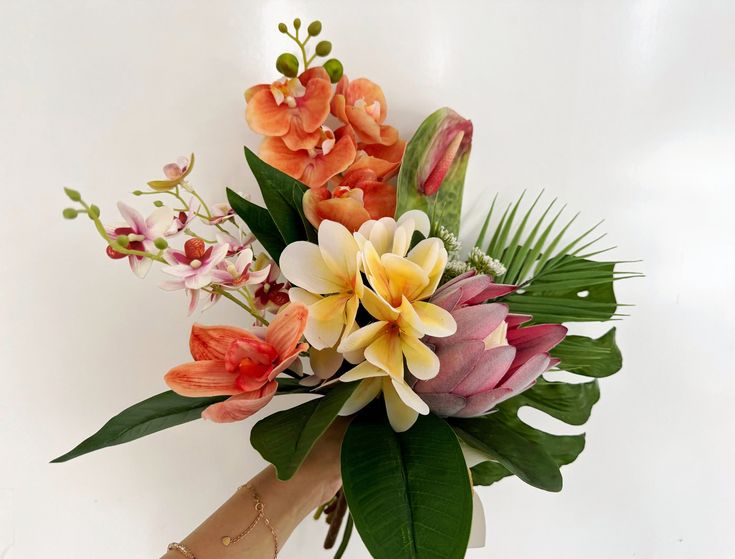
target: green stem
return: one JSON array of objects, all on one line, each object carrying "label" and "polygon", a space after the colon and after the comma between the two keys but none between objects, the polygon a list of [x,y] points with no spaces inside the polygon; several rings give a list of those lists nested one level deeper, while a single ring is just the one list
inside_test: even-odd
[{"label": "green stem", "polygon": [[352,534],[354,523],[351,514],[347,513],[347,519],[346,524],[341,542],[339,547],[333,559],[341,559],[346,551],[350,538]]}]

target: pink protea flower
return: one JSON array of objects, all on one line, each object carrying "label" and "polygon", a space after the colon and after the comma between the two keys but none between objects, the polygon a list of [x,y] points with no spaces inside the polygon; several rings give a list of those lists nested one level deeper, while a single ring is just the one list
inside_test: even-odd
[{"label": "pink protea flower", "polygon": [[521,327],[531,316],[509,314],[507,305],[498,303],[483,304],[488,300],[516,290],[514,286],[494,284],[489,276],[469,272],[442,286],[430,301],[449,311],[457,323],[457,333],[445,338],[423,338],[433,348],[440,361],[440,373],[432,380],[416,382],[414,389],[436,414],[441,416],[472,417],[485,414],[498,404],[530,388],[539,376],[559,362],[549,356],[548,351],[565,338],[567,330],[563,325],[549,324]]},{"label": "pink protea flower", "polygon": [[164,272],[176,278],[163,283],[161,287],[169,291],[185,289],[190,298],[189,315],[193,312],[197,305],[199,296],[199,290],[212,283],[216,266],[226,258],[228,250],[228,244],[219,244],[207,247],[201,239],[192,238],[186,241],[183,252],[175,249],[166,250],[165,258],[170,265],[161,269]]},{"label": "pink protea flower", "polygon": [[262,336],[234,327],[193,325],[190,338],[190,349],[194,361],[174,367],[165,376],[165,380],[171,389],[182,396],[199,397],[222,395],[231,396],[227,400],[211,405],[204,410],[202,417],[218,423],[238,421],[248,417],[266,405],[274,396],[277,389],[276,376],[298,359],[299,353],[308,349],[308,344],[300,342],[306,324],[308,309],[300,304],[289,304],[273,319]]}]

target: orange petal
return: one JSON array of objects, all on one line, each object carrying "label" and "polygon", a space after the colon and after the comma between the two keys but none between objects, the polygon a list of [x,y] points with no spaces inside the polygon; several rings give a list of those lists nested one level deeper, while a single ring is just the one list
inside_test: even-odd
[{"label": "orange petal", "polygon": [[300,303],[291,303],[281,308],[283,309],[275,316],[268,326],[265,337],[267,342],[271,344],[276,350],[280,360],[290,355],[297,345],[303,334],[305,328],[308,315],[308,310],[306,306]]},{"label": "orange petal", "polygon": [[324,200],[328,200],[331,196],[331,194],[325,186],[320,188],[311,188],[305,192],[302,200],[304,213],[311,224],[318,229],[321,221],[317,213],[317,204]]},{"label": "orange petal", "polygon": [[371,143],[381,143],[381,127],[364,109],[355,107],[351,105],[346,105],[345,109],[345,113],[350,124],[355,130],[361,140]]},{"label": "orange petal", "polygon": [[331,83],[329,75],[323,67],[319,66],[315,66],[304,71],[299,77],[300,82],[305,86],[310,80],[315,79],[321,79]]},{"label": "orange petal", "polygon": [[317,203],[317,213],[321,221],[325,219],[338,222],[345,226],[350,232],[354,232],[358,230],[362,224],[369,220],[371,216],[362,204],[358,201],[350,197],[334,198]]},{"label": "orange petal", "polygon": [[264,89],[270,89],[270,86],[266,84],[258,84],[247,89],[244,94],[246,102],[249,102],[255,94]]},{"label": "orange petal", "polygon": [[331,178],[345,170],[351,165],[354,160],[356,153],[355,145],[349,137],[344,137],[337,141],[333,148],[328,155],[319,155],[311,160],[311,166],[305,170],[302,181],[311,187],[319,187],[327,183]]},{"label": "orange petal", "polygon": [[311,79],[305,86],[306,90],[303,96],[296,99],[299,114],[303,125],[303,129],[307,132],[313,132],[323,125],[329,115],[331,95],[331,85],[328,80],[318,79]]},{"label": "orange petal", "polygon": [[[349,175],[366,172],[373,175],[369,180],[391,176],[399,166],[399,162],[391,162],[375,157],[363,154],[357,158],[347,171],[345,178]],[[355,183],[349,186],[357,186],[357,183]],[[342,184],[346,184],[343,178]]]},{"label": "orange petal", "polygon": [[358,78],[350,83],[346,89],[346,100],[348,105],[354,105],[359,99],[363,99],[367,105],[371,105],[377,100],[380,104],[380,116],[377,123],[382,123],[385,119],[387,115],[387,103],[383,91],[377,84],[366,78]]},{"label": "orange petal", "polygon": [[321,130],[318,128],[311,132],[305,132],[303,124],[300,115],[293,117],[288,132],[281,138],[288,149],[293,150],[308,150],[317,146],[321,138]]},{"label": "orange petal", "polygon": [[164,377],[166,384],[177,394],[188,397],[199,397],[221,395],[233,395],[241,392],[236,383],[237,376],[226,371],[224,361],[216,360],[208,360],[206,361],[196,361],[180,365],[170,370]]},{"label": "orange petal", "polygon": [[207,407],[202,414],[202,418],[218,423],[228,423],[242,420],[252,415],[264,407],[271,401],[277,390],[278,384],[273,380],[258,390],[242,393],[232,397],[222,402]]},{"label": "orange petal", "polygon": [[364,193],[364,206],[372,219],[378,219],[382,217],[392,217],[395,215],[396,203],[396,187],[390,184],[377,181],[363,181],[360,186]]},{"label": "orange petal", "polygon": [[346,102],[344,95],[340,94],[335,94],[331,102],[330,108],[332,114],[343,122],[348,124],[348,119],[345,112]]},{"label": "orange petal", "polygon": [[311,161],[307,151],[303,150],[293,151],[288,148],[280,138],[275,138],[271,137],[265,139],[261,145],[259,153],[262,160],[292,177],[298,180],[303,176],[305,170]]},{"label": "orange petal", "polygon": [[248,339],[257,338],[254,334],[242,329],[229,326],[205,326],[195,323],[192,327],[189,344],[190,349],[192,356],[196,361],[211,360],[224,360],[228,349],[235,340],[244,338]]},{"label": "orange petal", "polygon": [[246,111],[246,119],[249,125],[254,132],[270,136],[282,136],[289,131],[291,119],[291,115],[287,104],[283,103],[280,105],[276,104],[275,99],[269,88],[261,89],[254,93],[247,104]]}]

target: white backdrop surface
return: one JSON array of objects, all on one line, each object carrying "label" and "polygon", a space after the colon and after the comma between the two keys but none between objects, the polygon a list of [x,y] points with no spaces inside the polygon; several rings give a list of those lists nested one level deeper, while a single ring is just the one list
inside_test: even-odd
[{"label": "white backdrop surface", "polygon": [[[108,260],[88,221],[63,222],[63,186],[75,186],[112,217],[116,201],[158,175],[162,164],[193,150],[199,159],[193,180],[211,201],[220,201],[225,185],[254,194],[256,188],[242,157],[242,144],[256,147],[258,139],[244,124],[242,92],[247,86],[274,79],[273,60],[289,45],[275,28],[279,20],[320,18],[350,77],[366,76],[382,84],[390,104],[390,119],[407,137],[433,109],[447,104],[475,122],[475,137],[467,184],[466,215],[477,200],[485,208],[494,192],[508,202],[524,188],[566,201],[585,226],[602,219],[621,259],[639,258],[647,278],[618,285],[619,300],[637,305],[618,331],[626,362],[623,372],[602,382],[602,398],[586,428],[588,447],[577,462],[564,469],[565,487],[561,494],[543,493],[513,478],[481,491],[486,510],[489,547],[468,553],[468,558],[726,558],[735,556],[733,537],[735,432],[733,371],[728,358],[734,342],[732,210],[735,196],[735,3],[726,0],[361,2],[141,1],[0,1],[0,178],[1,190],[0,331],[0,559],[158,557],[169,541],[179,539],[264,464],[248,444],[248,431],[256,419],[226,426],[196,422],[62,465],[47,464],[124,407],[164,389],[162,373],[186,359],[189,327],[183,296],[159,291],[157,273],[140,282],[123,263]],[[307,520],[284,548],[283,559],[332,557],[319,549],[325,528]],[[241,321],[235,310],[223,304],[197,319],[212,323]],[[370,557],[356,538],[347,557]],[[534,416],[556,432],[580,432]],[[466,219],[468,239],[481,216]],[[603,325],[589,325],[584,332],[602,333]]]}]

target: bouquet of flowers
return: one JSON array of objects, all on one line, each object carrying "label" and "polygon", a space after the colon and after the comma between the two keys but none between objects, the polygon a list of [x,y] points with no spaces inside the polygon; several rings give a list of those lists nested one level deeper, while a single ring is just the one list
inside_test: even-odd
[{"label": "bouquet of flowers", "polygon": [[[494,197],[479,235],[464,251],[459,240],[464,179],[472,145],[473,123],[446,107],[429,115],[407,143],[387,121],[388,107],[382,88],[368,78],[348,79],[339,60],[328,57],[333,45],[321,39],[308,54],[323,26],[316,20],[303,31],[299,20],[277,28],[295,42],[301,58],[286,52],[276,59],[279,80],[250,87],[245,93],[247,123],[264,138],[257,154],[245,147],[245,158],[259,186],[264,207],[228,189],[226,202],[208,205],[191,182],[195,155],[164,166],[165,179],[152,181],[132,195],[155,200],[148,217],[120,201],[121,223],[103,220],[100,209],[69,188],[65,192],[75,205],[64,210],[65,218],[88,217],[104,241],[108,258],[127,260],[133,272],[142,278],[155,262],[170,278],[161,288],[186,293],[190,313],[226,300],[243,310],[242,323],[232,326],[193,324],[189,344],[193,361],[175,366],[162,377],[170,390],[129,407],[55,463],[200,418],[214,422],[237,422],[263,409],[279,394],[312,394],[307,402],[263,418],[252,428],[251,443],[285,480],[293,476],[317,440],[340,415],[352,417],[341,448],[342,489],[326,507],[342,512],[328,515],[333,532],[346,517],[341,556],[354,525],[374,558],[462,558],[469,544],[483,544],[482,506],[472,489],[513,475],[545,491],[562,489],[560,467],[574,461],[584,448],[584,435],[556,436],[531,427],[518,418],[518,409],[527,405],[573,425],[584,425],[599,397],[598,379],[618,372],[622,363],[613,328],[597,339],[567,333],[569,323],[609,321],[619,317],[613,282],[639,274],[615,270],[619,261],[593,259],[606,251],[594,248],[596,226],[570,239],[572,219],[564,220],[554,201],[540,208],[540,194],[526,210],[523,197],[501,209]],[[583,383],[543,378],[546,372],[564,371],[594,379]]]}]

